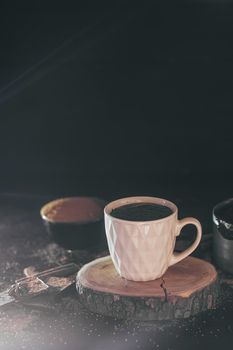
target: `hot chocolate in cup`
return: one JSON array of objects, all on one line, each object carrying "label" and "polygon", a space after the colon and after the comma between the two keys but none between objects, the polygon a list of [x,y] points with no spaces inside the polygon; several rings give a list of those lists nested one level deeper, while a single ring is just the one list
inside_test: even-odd
[{"label": "hot chocolate in cup", "polygon": [[[197,219],[190,217],[178,220],[178,210],[175,204],[165,199],[154,197],[146,197],[141,196],[135,197],[122,198],[107,204],[104,210],[105,220],[105,228],[108,245],[111,257],[114,265],[119,275],[129,280],[140,281],[146,281],[153,280],[162,276],[170,266],[175,264],[187,257],[196,249],[201,239],[202,231],[200,222]],[[197,236],[193,244],[183,252],[179,253],[174,253],[175,241],[181,230],[184,226],[192,223],[197,228]]]}]

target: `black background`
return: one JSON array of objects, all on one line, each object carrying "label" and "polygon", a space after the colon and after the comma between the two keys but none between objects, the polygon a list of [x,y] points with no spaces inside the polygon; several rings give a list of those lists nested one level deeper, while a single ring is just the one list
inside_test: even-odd
[{"label": "black background", "polygon": [[209,194],[218,191],[222,199],[232,195],[232,180],[233,171],[232,152],[233,32],[233,2],[218,1],[147,2],[111,2],[107,3],[87,2],[83,4],[41,7],[34,5],[23,8],[1,8],[0,99],[0,165],[0,190],[37,193],[98,195],[104,197],[115,197],[128,194],[167,194],[182,187],[191,198],[196,191],[208,188]]},{"label": "black background", "polygon": [[[201,221],[204,233],[209,233],[212,227],[211,210],[216,203],[233,195],[232,187],[233,165],[232,157],[233,141],[233,1],[156,1],[84,2],[71,5],[67,3],[45,6],[33,4],[25,8],[14,6],[0,9],[0,191],[46,195],[51,198],[63,195],[92,195],[108,199],[129,195],[145,194],[171,199],[178,205],[180,216],[195,216]],[[197,322],[198,332],[196,338],[191,337],[193,330],[189,328],[178,331],[185,334],[173,342],[174,347],[193,346],[202,348],[208,346],[230,348],[232,335],[231,323],[232,309],[225,307],[226,316],[218,314],[204,325]],[[9,218],[2,207],[1,211],[5,241],[4,252],[11,255],[12,262],[19,261],[20,245],[14,256],[9,248],[13,237],[22,237],[22,247],[28,249],[25,239],[32,231],[36,237],[27,242],[35,246],[40,238],[34,226],[30,228],[31,213],[25,203],[18,212],[19,202],[12,196],[17,208]],[[161,336],[161,342],[171,342],[167,332]],[[37,200],[29,196],[32,211]],[[7,265],[9,256],[2,254],[2,259]],[[212,328],[215,332],[221,330],[219,338],[213,336]],[[39,220],[39,210],[35,209],[36,220]],[[25,225],[19,225],[20,220],[25,221]],[[112,347],[112,335],[108,334],[110,341]],[[86,346],[87,337],[83,337]],[[12,277],[6,268],[7,275]],[[177,328],[172,336],[177,334]]]}]

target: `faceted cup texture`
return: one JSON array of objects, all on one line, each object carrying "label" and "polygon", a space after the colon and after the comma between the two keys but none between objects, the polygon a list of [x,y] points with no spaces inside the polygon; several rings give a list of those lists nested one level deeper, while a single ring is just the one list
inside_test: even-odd
[{"label": "faceted cup texture", "polygon": [[123,277],[129,280],[140,281],[146,281],[155,279],[160,277],[164,274],[168,267],[174,250],[176,235],[176,215],[172,215],[162,220],[143,222],[127,221],[115,218],[105,213],[105,228],[110,254],[117,272]]}]

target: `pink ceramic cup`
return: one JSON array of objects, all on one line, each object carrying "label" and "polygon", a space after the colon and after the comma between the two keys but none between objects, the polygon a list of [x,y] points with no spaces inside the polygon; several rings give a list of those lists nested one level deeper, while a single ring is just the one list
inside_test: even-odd
[{"label": "pink ceramic cup", "polygon": [[[119,199],[109,203],[104,209],[105,221],[105,228],[109,250],[112,260],[117,271],[121,276],[129,280],[138,281],[147,281],[156,279],[160,277],[165,273],[169,266],[174,265],[188,256],[195,250],[200,242],[202,234],[201,224],[197,219],[190,217],[178,220],[178,210],[175,204],[167,200],[153,197],[143,197],[142,196]],[[172,214],[162,219],[149,221],[130,221],[117,218],[111,216],[112,209],[131,203],[153,203],[167,206],[172,210]],[[197,234],[195,241],[188,249],[180,253],[174,253],[175,241],[184,225],[192,224],[196,226]]]}]

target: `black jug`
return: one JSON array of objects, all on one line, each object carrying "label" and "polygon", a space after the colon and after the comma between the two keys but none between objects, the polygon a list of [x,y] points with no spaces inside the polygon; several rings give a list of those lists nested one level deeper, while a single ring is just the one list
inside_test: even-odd
[{"label": "black jug", "polygon": [[213,234],[214,232],[213,241],[213,258],[216,265],[224,271],[233,274],[233,198],[224,201],[216,205],[213,209]]}]

